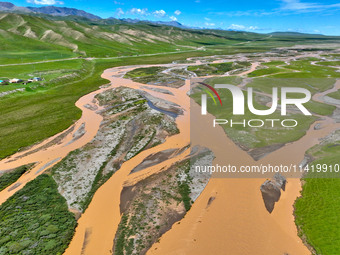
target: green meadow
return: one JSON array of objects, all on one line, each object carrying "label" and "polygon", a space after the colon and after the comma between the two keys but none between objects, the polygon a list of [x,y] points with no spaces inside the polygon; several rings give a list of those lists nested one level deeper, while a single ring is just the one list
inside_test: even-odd
[{"label": "green meadow", "polygon": [[[73,123],[80,118],[81,112],[74,104],[80,97],[97,89],[102,85],[108,82],[100,77],[104,70],[111,67],[120,66],[142,64],[153,64],[168,63],[177,60],[183,60],[189,57],[206,56],[215,53],[214,49],[207,51],[198,51],[179,53],[123,58],[86,60],[82,59],[53,62],[41,64],[34,64],[35,68],[30,65],[9,66],[4,69],[1,66],[0,73],[0,77],[9,77],[30,78],[32,73],[39,74],[47,80],[42,82],[29,84],[27,89],[23,92],[18,92],[1,98],[0,103],[1,114],[0,117],[0,158],[3,158],[14,153],[20,149],[38,142],[66,129]],[[5,85],[0,87],[0,92],[22,87],[25,85]],[[17,70],[20,70],[23,74],[19,76]]]},{"label": "green meadow", "polygon": [[[301,193],[301,197],[296,201],[295,206],[296,223],[299,229],[299,233],[306,242],[314,248],[317,254],[328,255],[338,254],[340,243],[340,223],[339,219],[340,205],[340,182],[339,173],[334,172],[320,173],[312,172],[311,167],[309,167],[310,170],[303,179],[303,189]],[[334,166],[339,163],[339,158],[340,148],[339,143],[340,139],[338,138],[332,141],[328,141],[313,147],[306,152],[315,159],[309,164],[310,166],[319,164],[323,165]],[[338,136],[339,132],[334,133]]]},{"label": "green meadow", "polygon": [[21,190],[17,192],[0,206],[0,218],[2,219],[0,223],[0,254],[62,254],[67,247],[73,235],[77,223],[72,213],[68,211],[68,207],[65,199],[59,193],[55,181],[49,175],[43,174],[27,184]]}]

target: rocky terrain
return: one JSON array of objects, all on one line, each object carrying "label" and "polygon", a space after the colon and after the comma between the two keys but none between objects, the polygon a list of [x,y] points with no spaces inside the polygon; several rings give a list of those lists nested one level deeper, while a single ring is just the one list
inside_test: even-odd
[{"label": "rocky terrain", "polygon": [[[85,210],[91,200],[94,193],[112,174],[118,170],[123,162],[130,159],[141,151],[163,142],[165,138],[178,132],[173,118],[149,108],[145,99],[135,90],[126,88],[118,88],[109,90],[97,96],[100,105],[104,108],[100,111],[104,119],[101,124],[99,131],[94,139],[88,144],[82,148],[72,152],[51,170],[53,177],[57,183],[60,193],[65,197],[70,208],[82,212]],[[79,138],[84,132],[83,124],[75,133],[72,141]]]},{"label": "rocky terrain", "polygon": [[[155,174],[143,180],[132,186],[125,186],[121,194],[121,212],[123,215],[115,239],[114,254],[144,254],[161,235],[170,229],[173,224],[183,218],[186,212],[190,210],[192,204],[196,200],[207,184],[210,178],[210,173],[203,174],[194,172],[195,165],[208,164],[212,164],[214,156],[209,150],[200,148],[195,153],[191,153],[186,160],[178,162],[162,172]],[[183,148],[179,153],[183,151],[190,148]]]}]

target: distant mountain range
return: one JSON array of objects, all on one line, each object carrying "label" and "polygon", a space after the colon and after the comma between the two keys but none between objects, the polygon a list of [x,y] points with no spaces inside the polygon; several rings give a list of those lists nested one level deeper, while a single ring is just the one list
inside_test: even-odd
[{"label": "distant mountain range", "polygon": [[84,17],[86,18],[96,20],[101,19],[101,17],[91,14],[82,10],[79,10],[74,8],[60,7],[51,6],[47,6],[45,7],[28,7],[28,9],[32,11],[37,13],[41,13],[56,16],[71,16],[69,15],[76,16]]},{"label": "distant mountain range", "polygon": [[[132,19],[129,18],[125,19],[119,19],[120,21],[129,23],[133,24],[142,23],[154,24],[159,25],[163,25],[176,27],[181,28],[189,28],[176,21],[152,21],[146,20]],[[108,19],[112,19],[117,20],[116,18],[112,17]]]},{"label": "distant mountain range", "polygon": [[13,4],[9,2],[0,2],[0,11],[11,12],[20,12],[27,13],[32,12],[31,10],[25,7],[20,7],[16,6]]},{"label": "distant mountain range", "polygon": [[96,20],[101,19],[101,17],[88,13],[82,10],[74,9],[76,8],[58,7],[54,6],[38,7],[20,7],[13,4],[9,2],[0,2],[0,11],[7,12],[12,12],[33,13],[39,13],[56,16],[71,16],[69,15],[76,16],[84,17],[86,18]]},{"label": "distant mountain range", "polygon": [[[52,6],[36,7],[27,7],[17,6],[12,3],[8,2],[0,2],[0,12],[20,14],[28,14],[34,16],[39,16],[47,19],[60,20],[72,20],[76,22],[81,22],[94,21],[100,24],[104,25],[127,24],[145,24],[152,25],[167,26],[179,28],[184,29],[193,29],[202,30],[203,28],[193,27],[189,27],[182,24],[176,21],[155,21],[134,19],[128,18],[118,19],[113,17],[106,19],[104,19],[96,15],[89,13],[85,11],[73,8]],[[281,36],[290,36],[297,37],[301,36],[305,37],[307,34],[309,37],[318,36],[323,36],[318,34],[318,35],[293,32],[275,32],[268,35],[280,37]],[[239,31],[237,30],[212,29],[212,30],[234,31]],[[211,29],[203,29],[204,30],[211,30]]]},{"label": "distant mountain range", "polygon": [[[81,17],[92,20],[101,20],[102,18],[87,12],[73,8],[63,7],[50,6],[40,7],[20,7],[13,4],[9,2],[0,2],[0,12],[18,13],[33,14],[43,14],[62,17],[69,16],[76,16]],[[111,16],[110,20],[116,20],[119,24],[121,20],[122,23],[129,23],[133,24],[140,23],[146,23],[160,25],[164,25],[182,28],[187,28],[180,23],[175,21],[153,21],[134,19],[117,19]]]}]

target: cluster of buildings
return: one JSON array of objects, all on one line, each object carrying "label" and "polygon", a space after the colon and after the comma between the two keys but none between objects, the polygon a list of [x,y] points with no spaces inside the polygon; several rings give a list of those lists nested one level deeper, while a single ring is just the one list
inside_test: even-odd
[{"label": "cluster of buildings", "polygon": [[21,83],[25,84],[29,83],[34,82],[42,81],[42,78],[38,77],[34,77],[34,78],[26,80],[19,79],[15,78],[7,80],[0,80],[0,84],[3,85],[11,84],[15,83],[17,84]]}]

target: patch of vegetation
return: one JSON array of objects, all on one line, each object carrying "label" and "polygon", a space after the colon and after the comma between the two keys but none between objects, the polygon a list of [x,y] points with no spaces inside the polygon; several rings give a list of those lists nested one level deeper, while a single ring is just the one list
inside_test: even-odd
[{"label": "patch of vegetation", "polygon": [[[273,87],[299,87],[304,88],[308,90],[313,94],[324,91],[333,87],[335,82],[335,78],[313,78],[303,77],[302,73],[287,73],[283,74],[278,74],[267,77],[254,78],[251,82],[247,84],[247,87],[253,87],[257,91],[265,92],[271,95]],[[280,88],[279,91],[280,93]]]},{"label": "patch of vegetation", "polygon": [[232,70],[233,69],[232,67],[233,63],[230,62],[228,63],[214,64],[198,65],[189,66],[187,69],[189,71],[196,73],[197,76],[204,76],[211,75],[224,74],[227,72]]},{"label": "patch of vegetation", "polygon": [[39,254],[43,255],[58,254],[62,254],[67,247],[73,235],[76,225],[76,221],[73,214],[69,211],[65,199],[58,193],[57,186],[53,179],[46,174],[42,174],[32,181],[26,184],[24,188],[17,192],[0,206],[0,218],[2,219],[0,223],[0,254]]},{"label": "patch of vegetation", "polygon": [[271,66],[276,67],[281,65],[285,65],[285,62],[283,61],[277,60],[273,60],[275,61],[271,61],[266,63],[261,64],[266,66],[273,67]]},{"label": "patch of vegetation", "polygon": [[179,166],[181,172],[186,175],[186,178],[182,181],[178,181],[178,191],[182,198],[186,211],[189,211],[193,202],[191,199],[190,195],[191,191],[189,183],[191,182],[191,178],[189,174],[190,168],[190,161],[186,161]]},{"label": "patch of vegetation", "polygon": [[331,97],[335,99],[340,99],[340,91],[336,91],[336,92],[331,93],[327,95],[327,96]]},{"label": "patch of vegetation", "polygon": [[137,155],[145,149],[150,143],[154,138],[156,134],[156,130],[153,128],[151,128],[147,130],[142,130],[142,133],[141,133],[135,137],[134,138],[134,145],[126,154],[125,159],[126,161]]},{"label": "patch of vegetation", "polygon": [[202,77],[200,76],[217,75],[222,75],[230,71],[235,71],[239,69],[243,69],[247,67],[251,66],[251,63],[242,61],[244,62],[235,62],[215,63],[211,64],[197,65],[190,66],[186,69],[195,73],[196,73],[197,76]]},{"label": "patch of vegetation", "polygon": [[[130,242],[129,240],[127,241],[126,239],[128,232],[127,226],[128,220],[129,219],[127,214],[123,214],[119,225],[117,231],[117,233],[121,233],[118,236],[115,241],[115,255],[119,255],[132,254],[132,251],[129,246]],[[134,239],[133,238],[129,239],[133,242]],[[126,250],[126,252],[123,251]]]},{"label": "patch of vegetation", "polygon": [[320,62],[317,62],[318,65],[329,66],[340,66],[340,61],[324,61]]},{"label": "patch of vegetation", "polygon": [[340,223],[338,213],[340,210],[340,182],[339,173],[334,172],[323,173],[311,172],[311,165],[317,166],[317,164],[325,164],[329,167],[339,164],[340,143],[339,132],[332,133],[329,139],[324,141],[308,150],[306,154],[315,159],[308,165],[310,170],[303,179],[303,189],[301,193],[301,197],[295,202],[295,221],[299,230],[299,234],[304,241],[309,245],[313,247],[317,254],[329,255],[338,254],[340,246]]},{"label": "patch of vegetation", "polygon": [[21,166],[3,174],[3,175],[0,176],[0,191],[4,190],[6,188],[15,182],[26,172],[31,169],[32,165],[32,164],[28,165]]},{"label": "patch of vegetation", "polygon": [[138,68],[133,70],[129,72],[124,76],[127,78],[133,78],[150,77],[150,76],[152,77],[165,70],[167,69],[163,67],[148,67],[146,68]]},{"label": "patch of vegetation", "polygon": [[161,85],[159,86],[166,85],[172,87],[178,87],[184,85],[184,83],[183,78],[181,78],[177,76],[175,76],[171,73],[161,73],[168,68],[160,67],[155,66],[157,67],[153,67],[141,68],[135,69],[127,73],[124,77],[127,78],[131,79],[136,82],[146,84]]},{"label": "patch of vegetation", "polygon": [[256,70],[252,72],[249,74],[247,75],[250,77],[256,77],[260,76],[269,75],[282,72],[285,72],[285,70],[280,68],[274,67],[268,67],[270,68],[265,68]]},{"label": "patch of vegetation", "polygon": [[332,115],[334,111],[336,108],[335,106],[322,103],[314,101],[311,101],[305,104],[305,105],[308,110],[312,113],[315,113],[319,115],[326,116]]},{"label": "patch of vegetation", "polygon": [[340,78],[340,73],[336,72],[337,70],[336,68],[325,66],[326,67],[315,66],[317,65],[312,65],[310,60],[298,60],[297,61],[293,61],[289,64],[291,65],[282,66],[285,68],[295,70],[302,72],[305,76],[304,78],[326,78],[331,77],[336,78]]},{"label": "patch of vegetation", "polygon": [[295,221],[298,227],[300,237],[309,245],[313,247],[317,254],[328,255],[338,254],[340,243],[339,237],[340,233],[340,228],[338,212],[340,211],[340,178],[306,178],[304,181],[303,190],[300,197],[295,204],[295,214],[296,216]]}]

